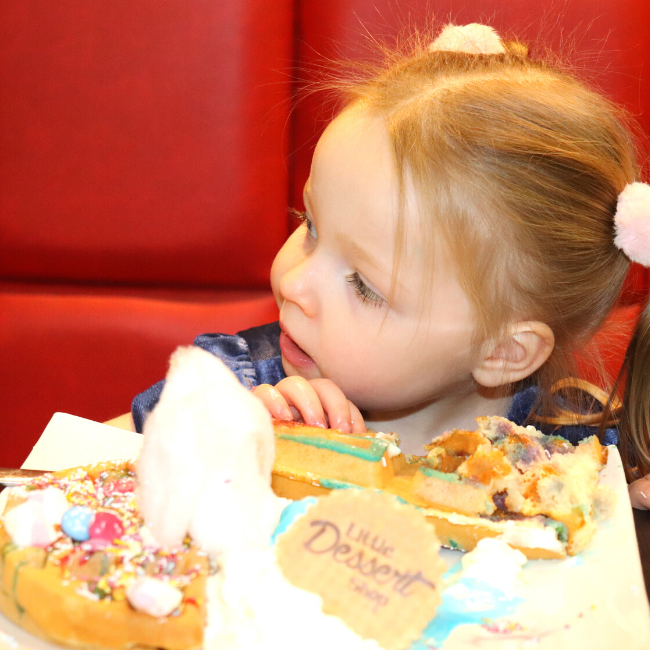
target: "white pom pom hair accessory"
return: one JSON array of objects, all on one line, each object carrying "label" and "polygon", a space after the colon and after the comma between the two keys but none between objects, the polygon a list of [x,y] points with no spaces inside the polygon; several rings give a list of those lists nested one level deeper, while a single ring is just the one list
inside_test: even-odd
[{"label": "white pom pom hair accessory", "polygon": [[615,223],[615,233],[614,242],[616,246],[626,254],[629,259],[650,268],[650,184],[635,182],[627,185],[618,197],[617,208],[614,219]]},{"label": "white pom pom hair accessory", "polygon": [[462,26],[447,25],[428,48],[430,52],[439,51],[449,51],[473,54],[500,54],[505,53],[505,48],[498,34],[492,27],[476,23]]}]

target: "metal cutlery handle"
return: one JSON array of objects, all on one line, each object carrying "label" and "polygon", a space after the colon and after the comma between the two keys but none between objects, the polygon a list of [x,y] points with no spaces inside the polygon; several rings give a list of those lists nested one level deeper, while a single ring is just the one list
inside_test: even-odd
[{"label": "metal cutlery handle", "polygon": [[0,468],[0,486],[15,486],[23,483],[32,478],[41,476],[48,472],[45,470],[31,470],[15,468]]}]

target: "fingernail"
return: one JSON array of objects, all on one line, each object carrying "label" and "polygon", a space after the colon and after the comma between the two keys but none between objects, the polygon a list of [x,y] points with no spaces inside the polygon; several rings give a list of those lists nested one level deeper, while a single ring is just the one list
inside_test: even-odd
[{"label": "fingernail", "polygon": [[283,408],[281,411],[280,419],[289,421],[293,421],[293,415],[289,408]]},{"label": "fingernail", "polygon": [[345,433],[349,433],[352,429],[351,424],[350,422],[344,419],[342,419],[337,421],[333,426],[332,424],[332,428],[336,428],[340,430]]}]

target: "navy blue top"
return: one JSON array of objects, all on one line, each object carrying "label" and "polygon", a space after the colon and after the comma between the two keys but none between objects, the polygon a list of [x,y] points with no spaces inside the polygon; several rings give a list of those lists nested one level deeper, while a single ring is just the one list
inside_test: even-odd
[{"label": "navy blue top", "polygon": [[[217,334],[202,334],[195,339],[194,345],[207,350],[223,361],[228,368],[233,371],[243,385],[250,389],[264,383],[274,385],[286,376],[282,364],[279,343],[280,328],[278,322],[242,331],[235,335]],[[506,417],[518,425],[526,425],[531,410],[537,401],[539,390],[535,385],[515,394]],[[137,432],[142,432],[144,420],[157,403],[164,384],[162,380],[134,398],[132,405],[132,413]],[[563,436],[573,444],[598,432],[598,426],[565,426],[558,428],[533,421],[536,428],[546,433]],[[605,431],[602,441],[604,445],[617,444],[618,432],[614,428]]]}]

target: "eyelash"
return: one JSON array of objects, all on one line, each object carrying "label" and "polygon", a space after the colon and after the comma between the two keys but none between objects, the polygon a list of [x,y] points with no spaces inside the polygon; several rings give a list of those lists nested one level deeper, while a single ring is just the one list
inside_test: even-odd
[{"label": "eyelash", "polygon": [[294,208],[289,208],[289,213],[295,218],[302,224],[306,226],[309,233],[312,237],[317,238],[317,234],[314,225],[312,221],[309,217],[306,211],[299,211]]},{"label": "eyelash", "polygon": [[345,277],[346,281],[353,286],[355,291],[363,303],[370,304],[375,307],[379,307],[384,303],[384,299],[367,286],[360,277],[358,272],[355,272]]}]

